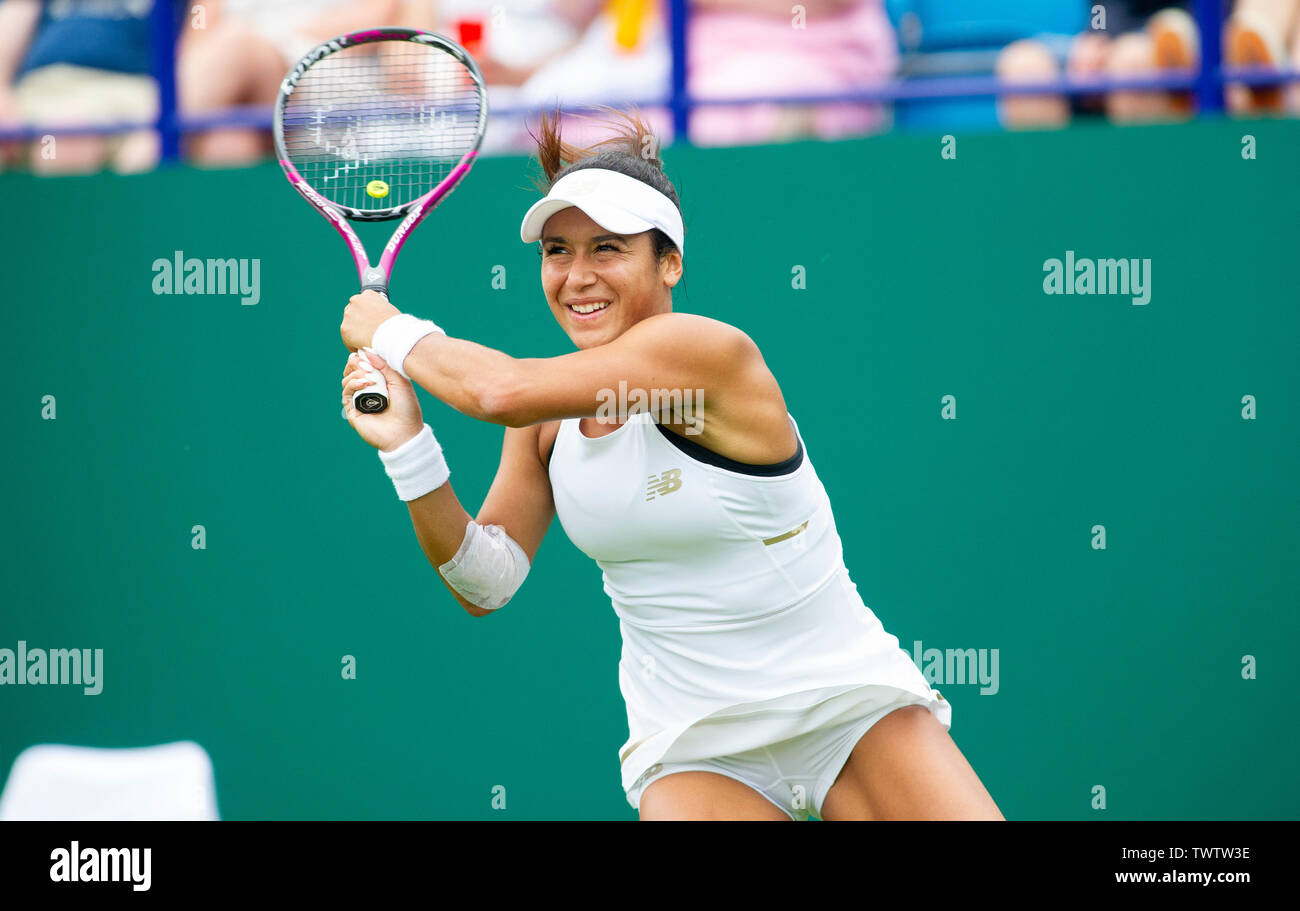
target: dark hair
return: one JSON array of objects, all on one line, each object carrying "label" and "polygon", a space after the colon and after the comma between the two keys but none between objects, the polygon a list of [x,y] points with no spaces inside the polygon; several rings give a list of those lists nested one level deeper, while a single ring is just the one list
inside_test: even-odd
[{"label": "dark hair", "polygon": [[[615,125],[616,135],[585,148],[563,143],[560,134],[561,110],[541,114],[540,135],[527,130],[537,144],[537,160],[544,174],[544,178],[534,178],[534,185],[545,195],[556,181],[570,173],[585,168],[601,168],[627,175],[645,183],[669,198],[681,213],[681,207],[677,191],[663,171],[663,163],[659,156],[659,140],[633,107],[633,114],[628,114],[607,105],[599,105],[596,109],[608,112],[612,118],[621,118],[625,123]],[[668,252],[678,251],[676,244],[662,231],[656,228],[651,230],[651,239],[656,259],[661,261]]]}]

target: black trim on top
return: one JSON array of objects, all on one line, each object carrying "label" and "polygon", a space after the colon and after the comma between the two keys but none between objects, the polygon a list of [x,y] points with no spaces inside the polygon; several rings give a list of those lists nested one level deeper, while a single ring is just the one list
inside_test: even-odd
[{"label": "black trim on top", "polygon": [[667,429],[659,421],[654,421],[655,425],[664,437],[674,446],[688,456],[706,464],[747,475],[769,477],[787,474],[794,471],[802,464],[805,452],[802,441],[796,431],[797,449],[795,454],[782,462],[764,465],[740,462],[718,454],[696,442],[679,435]]}]

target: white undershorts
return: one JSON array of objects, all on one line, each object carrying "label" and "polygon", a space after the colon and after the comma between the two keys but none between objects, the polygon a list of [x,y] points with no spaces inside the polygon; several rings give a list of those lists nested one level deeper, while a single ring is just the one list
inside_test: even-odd
[{"label": "white undershorts", "polygon": [[639,810],[641,797],[647,787],[656,780],[672,773],[693,770],[715,772],[743,783],[760,793],[794,820],[805,821],[811,815],[821,819],[822,804],[859,740],[878,721],[893,711],[909,705],[925,705],[941,722],[940,711],[922,695],[901,692],[898,698],[858,718],[753,750],[701,761],[657,763],[648,768],[626,793],[631,807]]}]

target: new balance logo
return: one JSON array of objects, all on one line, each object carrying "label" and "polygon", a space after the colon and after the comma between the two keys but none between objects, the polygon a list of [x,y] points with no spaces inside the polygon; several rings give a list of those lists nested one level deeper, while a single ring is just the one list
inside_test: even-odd
[{"label": "new balance logo", "polygon": [[649,476],[646,500],[647,502],[658,496],[664,496],[679,489],[682,485],[681,476],[681,469],[672,469],[662,472],[659,476],[653,475]]}]

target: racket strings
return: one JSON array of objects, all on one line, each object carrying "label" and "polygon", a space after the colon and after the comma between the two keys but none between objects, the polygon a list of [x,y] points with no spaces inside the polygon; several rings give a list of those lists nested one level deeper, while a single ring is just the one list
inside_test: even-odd
[{"label": "racket strings", "polygon": [[[282,120],[286,155],[303,179],[330,202],[362,211],[380,211],[404,206],[438,186],[467,153],[478,146],[483,99],[480,85],[459,60],[440,48],[404,41],[380,41],[344,48],[317,61],[302,75],[285,103]],[[381,180],[386,188],[373,185]]]}]

